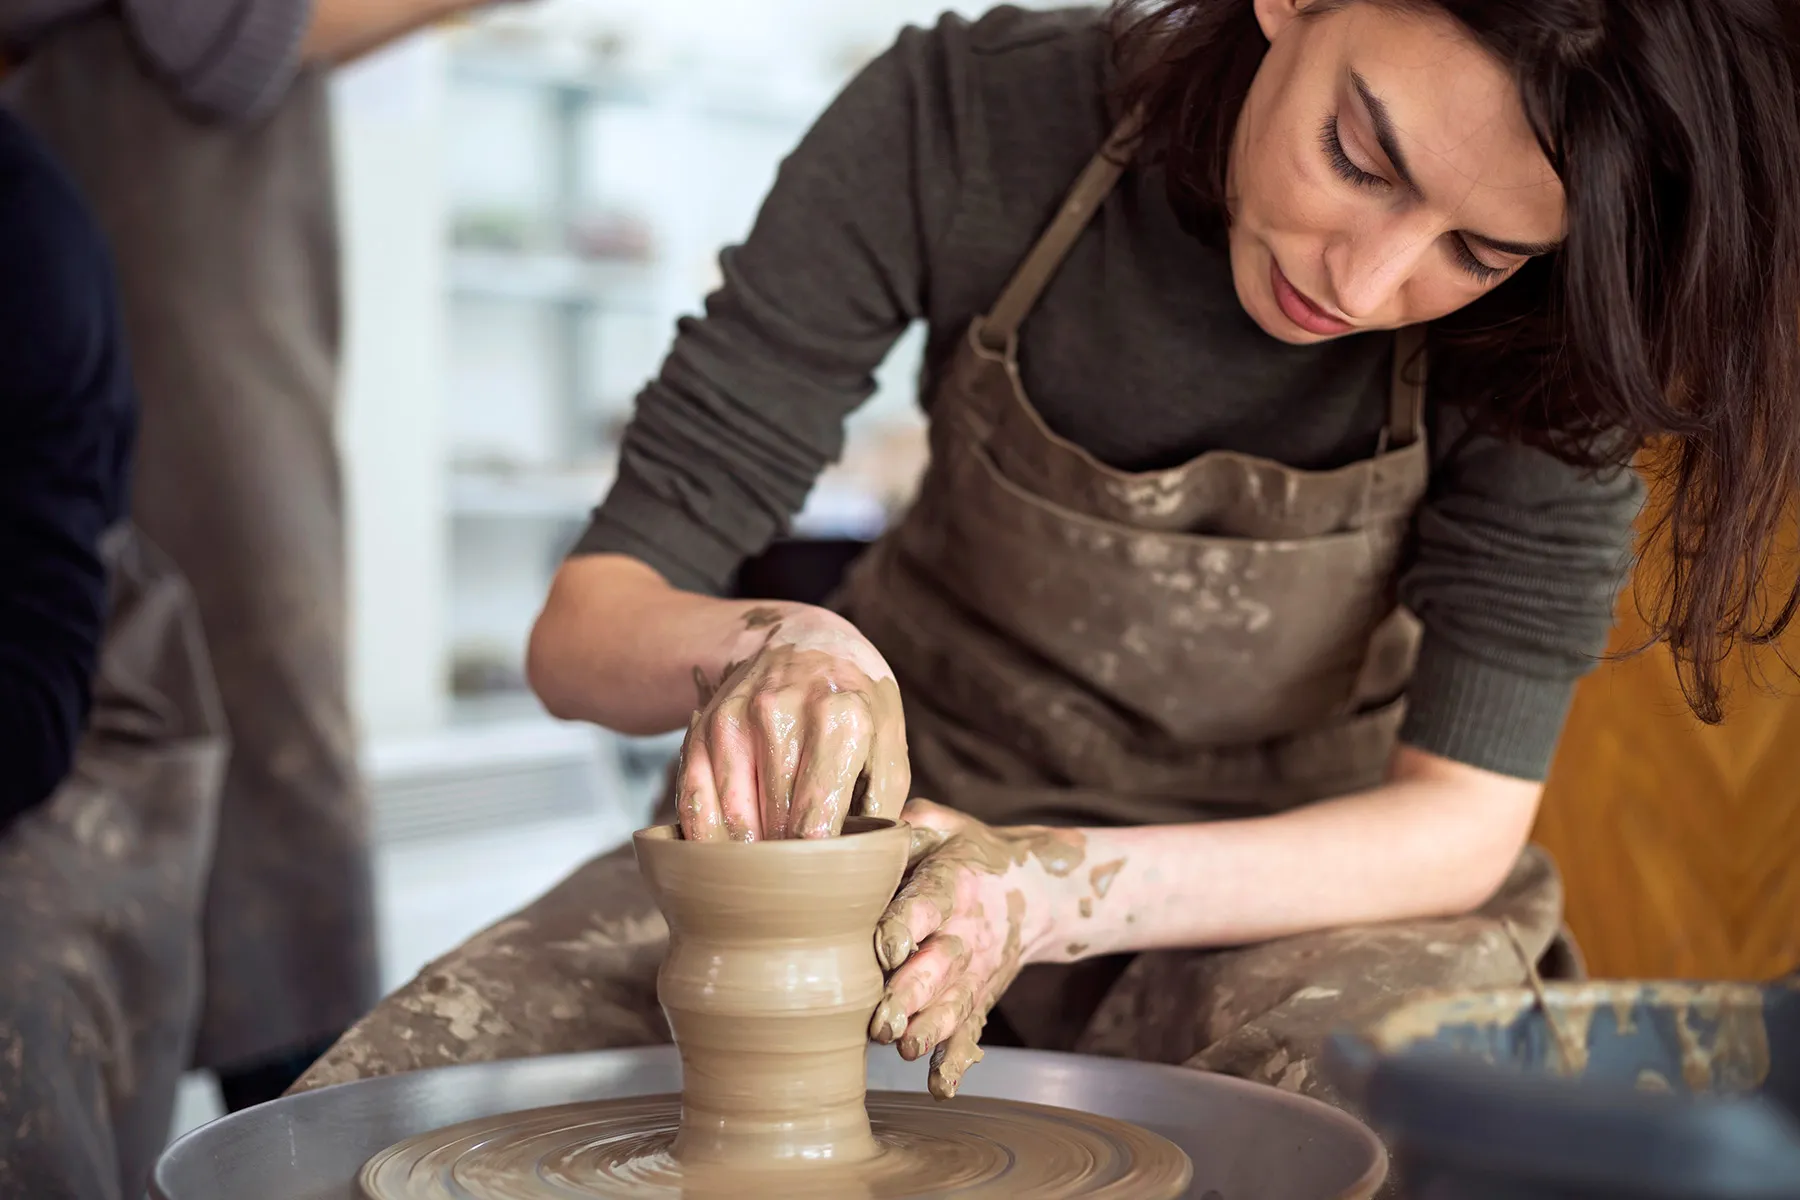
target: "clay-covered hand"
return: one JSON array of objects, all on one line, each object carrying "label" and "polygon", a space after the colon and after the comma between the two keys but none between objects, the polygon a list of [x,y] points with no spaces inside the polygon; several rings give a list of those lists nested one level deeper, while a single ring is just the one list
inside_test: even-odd
[{"label": "clay-covered hand", "polygon": [[1035,960],[1055,936],[1053,914],[1061,909],[1060,894],[1073,888],[1071,877],[1085,858],[1085,839],[1079,832],[1038,827],[993,827],[930,801],[910,800],[901,818],[914,829],[908,876],[876,929],[877,956],[890,979],[871,1021],[871,1038],[886,1045],[898,1042],[901,1055],[910,1061],[930,1053],[929,1090],[941,1100],[954,1095],[966,1070],[983,1056],[978,1042],[989,1013],[1024,964]]},{"label": "clay-covered hand", "polygon": [[752,608],[745,616],[746,658],[729,666],[716,685],[696,671],[702,706],[691,721],[676,773],[679,819],[684,837],[696,840],[753,840],[835,835],[850,814],[896,817],[907,794],[910,778],[898,688],[884,658],[848,621],[826,610],[804,606]]}]

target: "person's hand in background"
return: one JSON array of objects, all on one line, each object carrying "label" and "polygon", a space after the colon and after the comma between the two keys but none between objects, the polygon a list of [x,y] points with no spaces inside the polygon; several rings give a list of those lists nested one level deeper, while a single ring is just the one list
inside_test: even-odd
[{"label": "person's hand in background", "polygon": [[313,0],[312,14],[302,45],[302,58],[311,63],[341,65],[367,55],[412,32],[485,7],[520,3],[528,0]]}]

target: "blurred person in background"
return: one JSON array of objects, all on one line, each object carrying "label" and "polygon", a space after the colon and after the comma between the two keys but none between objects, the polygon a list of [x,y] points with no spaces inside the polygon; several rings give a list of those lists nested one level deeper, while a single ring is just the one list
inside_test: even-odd
[{"label": "blurred person in background", "polygon": [[135,1198],[166,1134],[199,999],[198,925],[225,756],[224,726],[194,603],[178,572],[127,523],[131,455],[137,412],[116,290],[102,236],[45,147],[0,108],[0,1198]]},{"label": "blurred person in background", "polygon": [[[1800,438],[1800,15],[1792,4],[1649,0],[1506,4],[1467,0],[1135,0],[1103,10],[995,11],[907,32],[838,98],[784,164],[746,242],[723,255],[723,281],[639,399],[613,488],[557,580],[531,640],[530,677],[551,712],[634,732],[689,727],[666,816],[697,840],[833,836],[853,810],[910,821],[920,855],[876,936],[889,984],[870,1032],[931,1063],[931,1090],[950,1095],[986,1041],[1186,1063],[1336,1100],[1318,1057],[1330,1032],[1370,1020],[1418,989],[1518,987],[1532,966],[1568,974],[1555,867],[1527,839],[1575,683],[1604,650],[1644,491],[1629,466],[1641,446],[1669,440],[1678,484],[1662,525],[1678,569],[1654,602],[1698,714],[1719,719],[1721,661],[1733,638],[1769,635],[1753,592],[1790,502]],[[664,1041],[654,982],[667,933],[625,847],[439,960],[346,1035],[299,1086],[458,1061]],[[930,328],[923,391],[933,457],[914,506],[854,567],[835,609],[720,598],[729,577],[797,512],[897,334],[916,319]]]},{"label": "blurred person in background", "polygon": [[[325,71],[472,5],[464,0],[32,0],[0,7],[0,54],[11,66],[0,84],[6,107],[46,142],[97,221],[116,265],[123,327],[142,413],[130,514],[190,581],[230,728],[231,752],[216,821],[192,830],[211,845],[200,945],[205,967],[197,1033],[136,1044],[146,1063],[118,1054],[101,1100],[81,1091],[33,1091],[47,1107],[19,1113],[20,1093],[0,1093],[18,1150],[0,1149],[16,1171],[86,1153],[109,1168],[60,1184],[47,1168],[32,1188],[0,1195],[137,1196],[149,1150],[167,1135],[174,1076],[189,1060],[215,1070],[230,1109],[273,1097],[378,994],[378,978],[366,814],[347,699],[344,524],[333,423],[339,349],[339,265]],[[94,1001],[114,1024],[164,1002],[152,978],[101,969]],[[195,942],[178,921],[119,948],[169,972]],[[170,847],[137,883],[182,869],[192,847]],[[73,1019],[49,1000],[33,1018],[52,1029]],[[100,879],[115,869],[102,844],[88,867]],[[125,799],[153,807],[162,801],[153,787]],[[62,885],[96,888],[71,868]]]}]

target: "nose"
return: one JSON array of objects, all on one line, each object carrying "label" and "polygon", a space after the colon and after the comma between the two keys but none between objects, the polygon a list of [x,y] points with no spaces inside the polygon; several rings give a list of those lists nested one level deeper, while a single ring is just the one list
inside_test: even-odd
[{"label": "nose", "polygon": [[1377,323],[1384,313],[1397,306],[1408,283],[1420,269],[1435,240],[1435,232],[1404,220],[1385,220],[1358,229],[1337,240],[1327,251],[1326,264],[1334,295],[1342,314],[1356,324]]}]

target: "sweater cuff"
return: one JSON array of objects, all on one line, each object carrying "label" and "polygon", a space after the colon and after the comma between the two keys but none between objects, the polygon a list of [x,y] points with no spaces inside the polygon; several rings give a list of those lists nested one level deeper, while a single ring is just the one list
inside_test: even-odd
[{"label": "sweater cuff", "polygon": [[1471,655],[1427,634],[1408,691],[1408,711],[1399,737],[1404,744],[1465,764],[1507,776],[1537,782],[1545,779],[1572,702],[1575,681],[1527,675]]},{"label": "sweater cuff", "polygon": [[[205,4],[171,6],[160,0],[136,0],[127,4],[134,35],[155,70],[169,80],[183,103],[210,117],[233,122],[251,122],[269,113],[286,93],[299,70],[302,46],[312,15],[314,0],[212,0]],[[171,15],[184,9],[192,15],[185,17]],[[221,14],[217,9],[228,6],[231,11]]]}]

